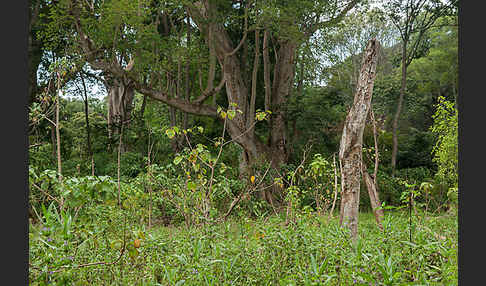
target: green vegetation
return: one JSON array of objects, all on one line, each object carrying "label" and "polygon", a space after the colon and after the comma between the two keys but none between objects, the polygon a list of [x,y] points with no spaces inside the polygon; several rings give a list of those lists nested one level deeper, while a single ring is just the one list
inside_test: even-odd
[{"label": "green vegetation", "polygon": [[[31,20],[29,46],[29,280],[31,285],[448,285],[457,285],[458,117],[457,1],[412,0],[419,9],[415,21],[424,21],[433,14],[434,24],[420,31],[409,30],[408,63],[403,74],[403,38],[397,24],[402,23],[399,1],[387,8],[379,5],[373,9],[368,1],[340,1],[306,0],[284,1],[160,0],[48,1],[30,1]],[[342,198],[342,167],[339,152],[346,117],[354,100],[364,49],[372,37],[380,43],[370,111],[364,127],[361,161],[375,185],[384,216],[379,220],[363,175],[360,186],[358,239],[355,244],[339,221]],[[395,134],[398,141],[395,165],[393,157]]]},{"label": "green vegetation", "polygon": [[[253,190],[260,177],[243,184],[220,175],[215,177],[214,197],[207,202],[203,198],[207,177],[202,168],[193,163],[202,157],[211,162],[211,155],[201,144],[191,152],[174,157],[173,163],[161,168],[152,164],[146,173],[121,184],[121,209],[117,203],[117,182],[108,176],[65,177],[60,183],[54,171],[48,170],[38,173],[30,168],[30,188],[39,191],[31,194],[32,223],[29,229],[30,280],[33,286],[53,282],[57,285],[81,285],[78,281],[87,281],[91,284],[104,284],[149,285],[211,285],[215,284],[258,285],[338,285],[354,283],[389,285],[414,281],[425,283],[450,284],[457,280],[457,218],[455,214],[430,214],[430,209],[433,187],[429,182],[418,186],[397,177],[397,184],[405,187],[396,206],[385,206],[386,214],[382,222],[383,230],[378,228],[371,213],[361,212],[358,244],[351,244],[345,229],[339,227],[338,218],[331,219],[327,214],[333,195],[328,191],[319,192],[332,177],[332,166],[321,154],[316,154],[305,171],[289,172],[288,180],[297,183],[287,188],[287,198],[292,204],[290,220],[288,214],[270,215],[271,209],[261,201],[247,199],[236,207],[234,213],[228,220],[218,221],[227,206],[224,202],[237,190]],[[407,209],[411,193],[415,199],[412,213],[392,209]],[[190,175],[186,179],[178,175],[177,165]],[[232,173],[226,165],[220,165],[218,173]],[[154,194],[143,191],[150,185],[155,190]],[[151,215],[153,228],[146,228]],[[205,215],[206,208],[210,208],[210,216]],[[191,176],[199,179],[192,184]]]},{"label": "green vegetation", "polygon": [[[360,219],[359,242],[355,245],[350,244],[346,234],[335,219],[308,214],[303,215],[292,225],[284,226],[282,218],[277,216],[255,219],[233,219],[220,224],[196,228],[158,226],[150,230],[135,226],[122,213],[108,209],[98,213],[99,220],[90,224],[82,222],[72,229],[68,237],[63,237],[60,225],[54,224],[48,227],[31,227],[31,257],[40,257],[33,262],[30,278],[37,285],[50,281],[60,284],[82,285],[87,282],[92,285],[211,285],[336,285],[402,285],[413,281],[417,283],[437,285],[449,285],[457,283],[457,220],[454,216],[443,216],[415,217],[413,224],[413,241],[409,242],[408,219],[404,212],[388,212],[383,220],[384,232],[377,228],[372,214],[362,213]],[[83,265],[95,262],[112,262],[118,259],[124,238],[127,246],[127,252],[115,265]],[[62,271],[51,274],[43,267],[47,263]],[[137,238],[142,242],[139,248],[134,248],[134,242]],[[111,217],[112,223],[102,222]]]}]

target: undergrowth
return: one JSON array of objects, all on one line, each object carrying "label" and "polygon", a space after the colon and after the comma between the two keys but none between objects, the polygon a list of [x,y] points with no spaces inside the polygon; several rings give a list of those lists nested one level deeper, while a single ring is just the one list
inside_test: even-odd
[{"label": "undergrowth", "polygon": [[328,220],[327,216],[318,216],[310,213],[301,216],[293,223],[285,225],[285,217],[273,216],[254,220],[231,218],[227,221],[217,224],[195,227],[156,226],[149,230],[133,221],[123,211],[113,206],[93,211],[90,221],[84,216],[71,226],[67,225],[68,219],[50,222],[48,228],[45,223],[30,224],[29,235],[29,279],[31,285],[457,285],[457,216],[450,214],[414,218],[412,242],[409,238],[409,221],[407,212],[391,211],[386,212],[383,223],[383,232],[378,228],[371,213],[361,213],[359,220],[359,238],[355,246],[351,243],[345,229],[339,227],[337,218]]}]

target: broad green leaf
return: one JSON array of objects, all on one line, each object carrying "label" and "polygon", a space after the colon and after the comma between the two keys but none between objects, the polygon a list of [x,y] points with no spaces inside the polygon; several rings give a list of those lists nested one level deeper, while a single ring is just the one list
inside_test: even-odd
[{"label": "broad green leaf", "polygon": [[229,119],[231,120],[235,117],[236,113],[236,111],[234,110],[228,110],[227,113]]}]

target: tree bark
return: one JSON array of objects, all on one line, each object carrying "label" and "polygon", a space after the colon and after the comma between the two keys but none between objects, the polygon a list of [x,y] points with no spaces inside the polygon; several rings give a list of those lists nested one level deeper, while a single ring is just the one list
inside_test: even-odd
[{"label": "tree bark", "polygon": [[379,199],[378,193],[377,176],[379,161],[379,154],[378,137],[376,123],[373,110],[374,109],[370,108],[370,119],[372,123],[373,127],[373,131],[375,154],[375,159],[373,177],[371,177],[367,170],[366,164],[363,161],[362,170],[363,174],[365,183],[367,187],[368,192],[370,199],[372,209],[379,228],[383,230],[383,225],[382,227],[381,221],[384,215],[383,210],[381,207],[381,203]]},{"label": "tree bark", "polygon": [[80,75],[83,87],[84,93],[84,99],[85,119],[86,124],[87,140],[87,146],[88,152],[91,162],[91,170],[93,177],[94,175],[94,161],[92,148],[91,143],[90,135],[89,114],[89,108],[87,90],[84,78],[84,77],[81,72]]},{"label": "tree bark", "polygon": [[294,61],[296,49],[297,47],[295,43],[290,41],[281,42],[278,52],[278,59],[275,65],[274,71],[271,103],[272,107],[271,126],[270,147],[272,151],[272,161],[275,168],[279,168],[281,164],[286,162],[288,157],[287,147],[286,149],[287,141],[285,120],[286,106],[291,90],[294,74]]},{"label": "tree bark", "polygon": [[367,170],[367,166],[363,161],[362,166],[362,172],[365,184],[367,188],[370,200],[371,205],[375,219],[380,229],[383,229],[381,222],[384,215],[383,211],[381,208],[381,203],[379,199],[378,193],[375,181],[374,180],[370,175]]},{"label": "tree bark", "polygon": [[108,116],[109,138],[111,138],[114,131],[119,130],[121,125],[125,125],[129,123],[131,119],[131,113],[133,104],[134,94],[135,94],[133,85],[128,81],[121,79],[109,76],[107,76],[107,80],[105,81],[105,85],[108,92]]},{"label": "tree bark", "polygon": [[342,192],[341,206],[340,223],[350,229],[352,241],[356,241],[357,237],[360,184],[360,178],[362,159],[362,141],[363,133],[371,101],[374,82],[376,76],[377,54],[379,43],[375,38],[369,41],[363,56],[362,65],[360,72],[353,104],[346,118],[341,140],[340,144],[339,157],[342,164],[342,172],[341,176]]}]

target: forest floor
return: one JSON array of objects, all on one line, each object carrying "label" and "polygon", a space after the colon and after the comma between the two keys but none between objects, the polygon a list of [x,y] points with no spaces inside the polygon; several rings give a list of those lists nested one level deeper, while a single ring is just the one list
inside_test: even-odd
[{"label": "forest floor", "polygon": [[[77,230],[77,235],[66,242],[66,236],[57,236],[43,228],[31,225],[29,235],[30,285],[44,285],[47,281],[57,285],[412,285],[457,285],[458,270],[457,261],[457,232],[458,228],[457,215],[443,214],[424,217],[422,213],[412,218],[412,238],[410,242],[410,221],[407,212],[390,211],[385,214],[382,231],[377,226],[372,213],[361,213],[359,219],[359,238],[356,244],[351,243],[346,233],[338,224],[338,218],[330,218],[313,214],[300,215],[293,224],[285,225],[283,217],[275,216],[254,220],[233,218],[223,223],[201,227],[175,227],[155,226],[149,231],[131,225],[124,229],[120,225],[97,232],[95,226],[92,231]],[[120,252],[124,243],[126,251]]]}]

